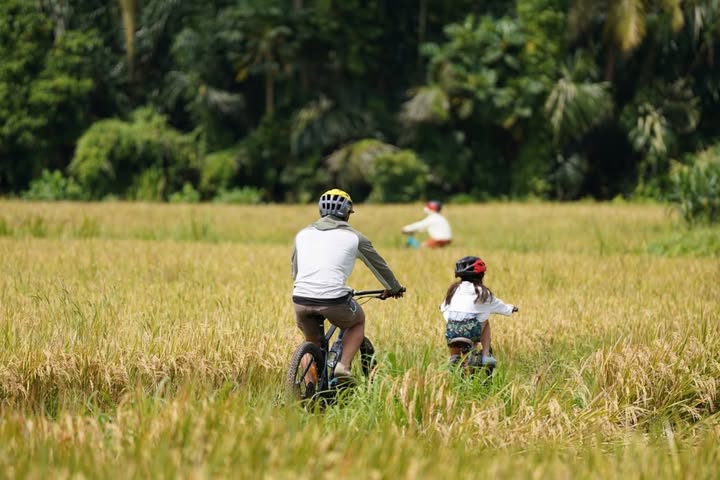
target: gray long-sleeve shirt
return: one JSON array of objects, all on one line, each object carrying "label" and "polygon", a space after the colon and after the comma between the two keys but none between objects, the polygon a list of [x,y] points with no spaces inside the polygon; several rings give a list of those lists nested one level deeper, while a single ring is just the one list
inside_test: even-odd
[{"label": "gray long-sleeve shirt", "polygon": [[384,259],[375,249],[369,239],[353,228],[348,223],[333,216],[326,216],[300,231],[295,238],[291,263],[294,282],[293,296],[321,299],[333,299],[345,296],[352,290],[346,283],[354,267],[356,258],[361,259],[383,286],[392,291],[398,291],[401,286]]}]

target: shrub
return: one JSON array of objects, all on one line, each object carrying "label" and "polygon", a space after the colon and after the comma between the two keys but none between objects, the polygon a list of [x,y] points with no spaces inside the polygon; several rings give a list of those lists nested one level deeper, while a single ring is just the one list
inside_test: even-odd
[{"label": "shrub", "polygon": [[126,192],[127,197],[133,200],[153,202],[162,201],[166,185],[165,177],[162,169],[154,166],[143,171],[135,177],[130,186]]},{"label": "shrub", "polygon": [[199,188],[202,193],[211,196],[222,189],[227,189],[230,185],[232,180],[238,171],[239,163],[239,152],[237,148],[232,148],[211,153],[205,156],[202,163]]},{"label": "shrub", "polygon": [[214,199],[214,202],[219,203],[246,204],[261,204],[266,193],[261,189],[253,187],[246,186],[241,188],[237,188],[230,190],[221,190]]},{"label": "shrub", "polygon": [[683,230],[651,242],[647,247],[647,251],[652,254],[671,257],[684,256],[697,256],[720,257],[720,232],[717,228],[711,227],[705,227],[703,228],[693,228],[687,231]]},{"label": "shrub", "polygon": [[67,178],[59,170],[51,171],[44,169],[40,177],[32,181],[28,190],[22,193],[22,198],[29,200],[54,201],[59,200],[84,200],[86,196],[79,184],[72,178]]},{"label": "shrub", "polygon": [[170,195],[169,201],[172,203],[198,203],[200,200],[200,195],[198,191],[194,189],[192,185],[187,181],[183,186],[182,190],[174,193]]},{"label": "shrub", "polygon": [[[347,144],[331,153],[325,160],[332,184],[347,191],[352,191],[357,201],[361,200],[372,191],[372,172],[373,166],[379,157],[393,154],[399,151],[398,147],[373,138],[369,138]],[[380,196],[375,200],[382,200],[382,193],[377,191],[376,196]]]},{"label": "shrub", "polygon": [[369,180],[372,186],[372,190],[369,199],[370,201],[387,202],[409,202],[420,199],[424,196],[428,181],[429,167],[420,160],[412,150],[402,150],[395,152],[382,154],[373,160],[370,171]]},{"label": "shrub", "polygon": [[479,200],[469,194],[464,193],[454,194],[456,195],[451,196],[449,203],[460,205],[466,205],[475,203]]},{"label": "shrub", "polygon": [[670,200],[676,203],[681,216],[689,225],[700,224],[711,224],[720,222],[720,143],[692,157],[690,165],[675,164],[671,170],[670,179],[671,187]]},{"label": "shrub", "polygon": [[93,198],[103,198],[110,195],[146,200],[161,200],[166,198],[169,192],[181,190],[185,182],[195,180],[199,177],[198,144],[194,136],[182,134],[168,126],[164,117],[147,108],[134,111],[130,122],[113,119],[102,120],[92,125],[78,141],[76,152],[69,167],[70,173]]}]

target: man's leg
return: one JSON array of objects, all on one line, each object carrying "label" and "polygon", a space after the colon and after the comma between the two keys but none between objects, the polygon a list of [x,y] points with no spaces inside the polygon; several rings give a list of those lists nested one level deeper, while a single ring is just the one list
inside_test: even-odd
[{"label": "man's leg", "polygon": [[354,299],[350,299],[347,303],[340,305],[329,307],[323,310],[323,313],[330,322],[344,330],[342,339],[343,349],[340,360],[335,370],[336,375],[341,376],[350,374],[350,367],[353,359],[360,347],[364,339],[365,333],[365,314],[362,308]]},{"label": "man's leg", "polygon": [[320,346],[322,337],[322,322],[324,322],[324,317],[314,309],[310,307],[302,305],[294,304],[294,308],[296,317],[296,324],[303,333],[306,340]]},{"label": "man's leg", "polygon": [[358,323],[346,330],[342,340],[343,344],[343,350],[340,361],[349,371],[352,360],[359,349],[365,336],[365,320],[363,315],[362,321]]}]

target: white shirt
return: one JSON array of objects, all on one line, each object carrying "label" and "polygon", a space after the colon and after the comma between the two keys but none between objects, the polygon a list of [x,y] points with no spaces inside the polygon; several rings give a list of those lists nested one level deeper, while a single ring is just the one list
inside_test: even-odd
[{"label": "white shirt", "polygon": [[348,223],[329,215],[304,228],[296,235],[291,263],[291,270],[294,281],[293,296],[318,299],[335,299],[346,296],[352,290],[346,283],[353,270],[357,257],[362,261],[386,289],[397,291],[401,286],[384,259],[379,255],[367,237],[351,227]]},{"label": "white shirt", "polygon": [[402,231],[407,233],[423,231],[427,231],[430,237],[435,240],[452,240],[452,234],[450,225],[442,214],[435,212],[430,212],[424,220],[422,220],[403,227]]},{"label": "white shirt", "polygon": [[348,278],[353,270],[358,251],[359,239],[352,231],[340,229],[329,231],[323,231],[312,228],[306,228],[299,232],[295,240],[296,247],[304,253],[297,258],[297,275],[295,282],[293,295],[315,298],[338,298],[348,294],[351,290],[346,284]]},{"label": "white shirt", "polygon": [[492,313],[508,316],[512,315],[513,305],[504,303],[503,301],[494,296],[485,303],[476,303],[475,300],[477,296],[473,283],[466,281],[462,281],[456,290],[449,305],[444,302],[440,305],[440,309],[446,321],[455,320],[466,320],[474,318],[482,322],[488,319]]}]

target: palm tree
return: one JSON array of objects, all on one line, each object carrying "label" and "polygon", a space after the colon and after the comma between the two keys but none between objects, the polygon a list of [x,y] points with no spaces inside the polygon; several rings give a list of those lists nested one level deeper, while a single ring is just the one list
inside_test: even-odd
[{"label": "palm tree", "polygon": [[621,116],[621,121],[635,150],[643,156],[639,166],[640,172],[639,180],[642,185],[646,179],[655,176],[664,168],[668,167],[668,160],[675,153],[674,148],[679,137],[690,134],[696,130],[701,116],[700,100],[691,89],[689,80],[681,79],[671,84],[659,81],[640,90],[632,103],[626,106]]},{"label": "palm tree", "polygon": [[237,51],[237,79],[241,81],[251,74],[259,74],[264,75],[265,107],[265,113],[270,116],[274,114],[275,108],[275,84],[277,77],[288,73],[293,69],[295,52],[298,46],[294,38],[292,29],[283,23],[287,18],[279,8],[249,5],[238,10],[236,29],[241,34],[242,38]]},{"label": "palm tree", "polygon": [[654,13],[657,8],[670,15],[673,30],[678,31],[684,24],[684,18],[681,6],[682,0],[662,0],[658,2],[650,0],[574,0],[570,12],[569,18],[571,29],[577,35],[587,32],[594,24],[603,24],[603,39],[608,49],[606,64],[605,77],[606,81],[612,81],[617,52],[623,55],[629,55],[642,43],[646,34],[646,22],[650,13]]},{"label": "palm tree", "polygon": [[297,111],[292,120],[291,127],[291,147],[293,154],[297,155],[313,151],[326,152],[350,141],[371,135],[376,129],[376,125],[369,113],[361,109],[342,105],[322,95],[320,98],[309,103]]},{"label": "palm tree", "polygon": [[688,69],[688,74],[692,74],[698,67],[704,63],[708,63],[711,67],[714,65],[715,53],[718,47],[717,43],[720,38],[720,0],[686,0],[685,8],[689,26],[696,44],[696,54]]},{"label": "palm tree", "polygon": [[547,98],[544,107],[557,143],[561,144],[567,140],[581,137],[610,116],[613,111],[613,101],[608,82],[575,81],[568,67],[562,68],[563,76],[556,82]]}]

